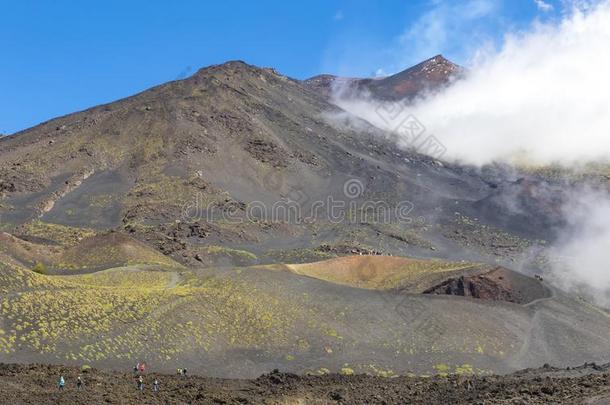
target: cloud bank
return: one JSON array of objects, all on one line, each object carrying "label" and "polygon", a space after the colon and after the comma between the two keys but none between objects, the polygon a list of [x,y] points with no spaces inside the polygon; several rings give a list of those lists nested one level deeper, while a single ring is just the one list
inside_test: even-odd
[{"label": "cloud bank", "polygon": [[[535,23],[528,32],[507,34],[500,50],[479,50],[475,55],[467,76],[440,93],[425,96],[409,108],[410,112],[447,147],[446,158],[479,165],[503,160],[545,164],[554,163],[569,164],[610,159],[610,62],[610,2],[605,1],[592,7],[574,7],[555,23]],[[378,103],[361,97],[338,100],[339,105],[348,111],[386,129],[375,116]]]},{"label": "cloud bank", "polygon": [[501,50],[496,53],[481,53],[467,78],[439,94],[425,98],[414,107],[413,112],[445,145],[449,156],[474,164],[481,164],[496,160],[526,159],[538,163],[558,163],[568,164],[592,160],[607,160],[610,156],[610,39],[610,3],[604,2],[588,12],[577,9],[557,25],[539,24],[528,33],[508,35]]},{"label": "cloud bank", "polygon": [[565,236],[556,241],[550,252],[553,259],[550,274],[552,282],[564,289],[595,300],[601,306],[610,308],[610,268],[608,264],[608,252],[610,252],[610,199],[607,193],[598,190],[584,189],[573,195],[570,201],[563,208],[564,216],[569,223],[563,233]]}]

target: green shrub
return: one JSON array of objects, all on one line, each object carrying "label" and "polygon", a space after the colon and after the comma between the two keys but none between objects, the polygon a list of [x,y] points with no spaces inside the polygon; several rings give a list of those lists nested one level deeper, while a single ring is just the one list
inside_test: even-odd
[{"label": "green shrub", "polygon": [[45,264],[41,262],[37,262],[32,269],[35,273],[42,274],[47,274],[48,272],[47,268]]}]

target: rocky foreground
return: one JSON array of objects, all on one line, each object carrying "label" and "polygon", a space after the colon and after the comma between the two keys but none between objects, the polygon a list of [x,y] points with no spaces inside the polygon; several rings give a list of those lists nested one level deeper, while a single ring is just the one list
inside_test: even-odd
[{"label": "rocky foreground", "polygon": [[[302,376],[274,371],[253,380],[216,379],[197,376],[164,375],[151,373],[144,376],[144,391],[137,390],[136,376],[130,373],[106,372],[93,369],[85,370],[62,366],[1,364],[0,369],[0,397],[3,403],[20,404],[58,403],[75,404],[109,403],[134,404],[148,403],[281,404],[317,404],[338,403],[342,404],[469,403],[491,404],[499,403],[522,404],[603,404],[610,403],[610,364],[602,366],[587,364],[576,368],[560,369],[547,366],[537,369],[528,369],[506,376],[469,377],[457,376],[423,378],[415,377],[384,378],[365,375],[348,376],[344,375]],[[66,378],[66,388],[60,392],[56,385],[60,375]],[[77,391],[75,381],[80,374],[86,384],[81,391]],[[159,381],[159,391],[154,393],[152,383],[156,377]]]}]

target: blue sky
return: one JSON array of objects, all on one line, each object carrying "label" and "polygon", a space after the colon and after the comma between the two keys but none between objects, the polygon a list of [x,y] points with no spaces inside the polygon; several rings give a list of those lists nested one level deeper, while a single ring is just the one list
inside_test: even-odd
[{"label": "blue sky", "polygon": [[525,29],[533,20],[555,18],[560,12],[560,0],[422,0],[350,1],[316,0],[305,2],[268,1],[121,1],[109,0],[96,2],[59,0],[51,1],[18,1],[0,0],[0,133],[11,134],[51,118],[124,97],[158,84],[194,73],[198,68],[234,59],[240,59],[259,66],[272,66],[288,76],[302,79],[321,73],[363,76],[394,73],[438,53],[466,66],[474,52],[484,46],[497,46],[505,32]]}]

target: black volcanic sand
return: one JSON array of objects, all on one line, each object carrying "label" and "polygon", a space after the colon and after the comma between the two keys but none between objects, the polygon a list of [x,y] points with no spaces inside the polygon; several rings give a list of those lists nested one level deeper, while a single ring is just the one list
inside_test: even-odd
[{"label": "black volcanic sand", "polygon": [[[120,403],[124,404],[151,403],[277,404],[330,403],[353,404],[403,404],[407,403],[430,404],[444,403],[493,404],[499,403],[522,404],[569,404],[574,403],[603,404],[610,400],[610,365],[600,366],[589,364],[571,369],[558,369],[547,366],[537,369],[529,369],[506,376],[471,377],[457,376],[425,378],[405,377],[387,378],[364,375],[348,376],[334,374],[322,376],[302,376],[274,371],[252,380],[218,379],[208,377],[149,374],[144,376],[145,384],[143,391],[137,390],[134,373],[110,373],[91,369],[86,372],[62,366],[1,364],[0,369],[0,397],[3,403],[20,404],[58,403],[64,404]],[[60,393],[56,385],[59,375],[65,375],[66,389]],[[83,390],[77,392],[75,382],[78,375],[82,375],[85,385]],[[152,384],[155,377],[160,381],[160,390],[153,393]]]}]

